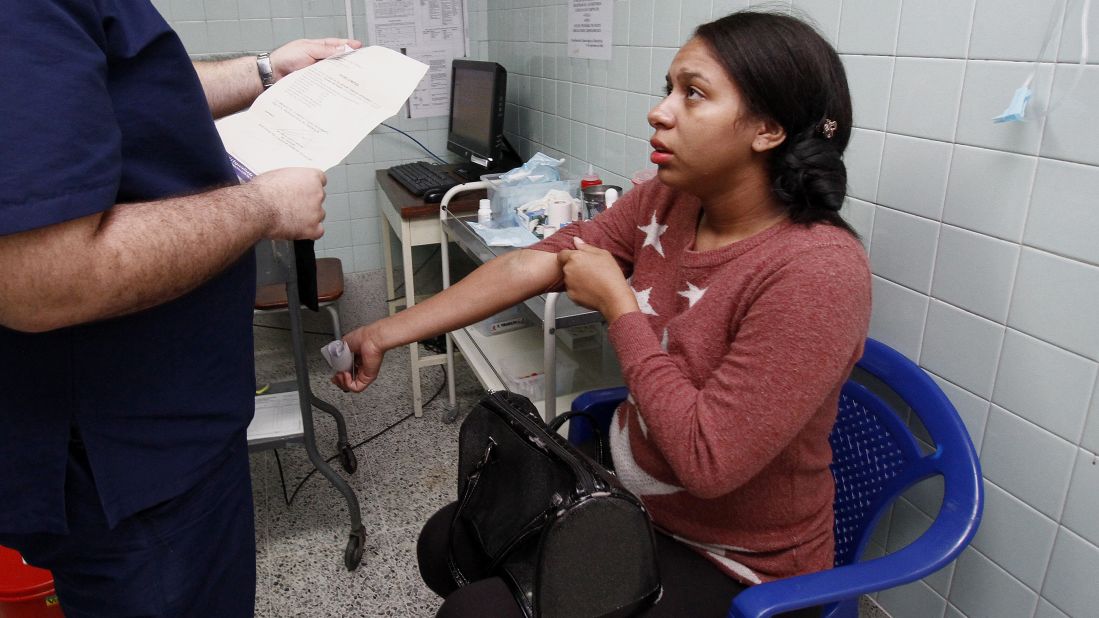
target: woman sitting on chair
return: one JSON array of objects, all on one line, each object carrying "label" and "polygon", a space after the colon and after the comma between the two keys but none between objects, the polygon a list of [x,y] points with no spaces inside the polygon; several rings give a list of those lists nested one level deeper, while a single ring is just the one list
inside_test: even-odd
[{"label": "woman sitting on chair", "polygon": [[[361,391],[375,378],[385,350],[474,323],[533,295],[563,287],[575,302],[603,313],[631,395],[614,414],[610,439],[614,465],[623,484],[643,499],[658,530],[658,555],[665,593],[647,616],[724,616],[735,593],[752,584],[830,568],[833,562],[833,492],[829,438],[841,387],[861,353],[870,315],[870,281],[865,251],[839,213],[845,195],[846,175],[842,155],[851,131],[851,104],[844,71],[836,52],[813,28],[790,16],[745,11],[702,25],[676,55],[667,74],[667,96],[648,114],[658,178],[638,187],[593,220],[572,224],[537,245],[493,259],[452,287],[413,308],[350,333],[344,338],[358,357],[357,374],[341,373],[332,378],[344,390]],[[503,580],[490,577],[457,590],[446,565],[451,504],[435,515],[422,531],[419,550],[421,571],[428,586],[446,598],[439,616],[521,616]],[[458,565],[476,570],[476,557],[471,551]]]}]

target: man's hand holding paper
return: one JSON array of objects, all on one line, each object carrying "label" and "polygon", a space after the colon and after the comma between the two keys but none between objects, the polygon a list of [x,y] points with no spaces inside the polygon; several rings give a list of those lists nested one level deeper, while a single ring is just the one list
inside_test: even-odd
[{"label": "man's hand holding paper", "polygon": [[372,46],[332,57],[287,75],[260,96],[250,109],[218,121],[217,126],[227,150],[238,167],[238,175],[249,176],[284,167],[309,167],[327,170],[343,160],[365,136],[384,120],[397,113],[427,71],[427,65],[384,47]]}]

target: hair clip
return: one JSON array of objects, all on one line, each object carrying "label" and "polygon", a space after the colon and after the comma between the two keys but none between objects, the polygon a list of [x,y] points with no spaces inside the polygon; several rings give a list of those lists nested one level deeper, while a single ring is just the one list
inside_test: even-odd
[{"label": "hair clip", "polygon": [[834,135],[838,127],[837,121],[826,118],[822,126],[821,131],[825,139],[831,139]]}]

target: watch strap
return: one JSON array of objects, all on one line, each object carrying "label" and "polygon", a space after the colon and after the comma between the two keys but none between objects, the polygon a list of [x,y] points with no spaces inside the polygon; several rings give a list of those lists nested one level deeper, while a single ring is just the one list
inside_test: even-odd
[{"label": "watch strap", "polygon": [[260,78],[264,89],[270,88],[275,82],[274,75],[269,53],[264,52],[257,55],[257,66]]}]

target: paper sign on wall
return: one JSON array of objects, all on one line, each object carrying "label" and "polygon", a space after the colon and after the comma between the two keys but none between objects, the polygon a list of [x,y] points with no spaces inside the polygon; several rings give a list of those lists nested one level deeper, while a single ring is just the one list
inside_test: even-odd
[{"label": "paper sign on wall", "polygon": [[450,64],[453,59],[468,56],[467,8],[465,0],[365,0],[368,43],[400,51],[431,66],[427,78],[419,84],[408,104],[409,118],[446,115],[449,111],[450,79]]},{"label": "paper sign on wall", "polygon": [[568,0],[568,57],[610,60],[612,55],[613,0]]}]

